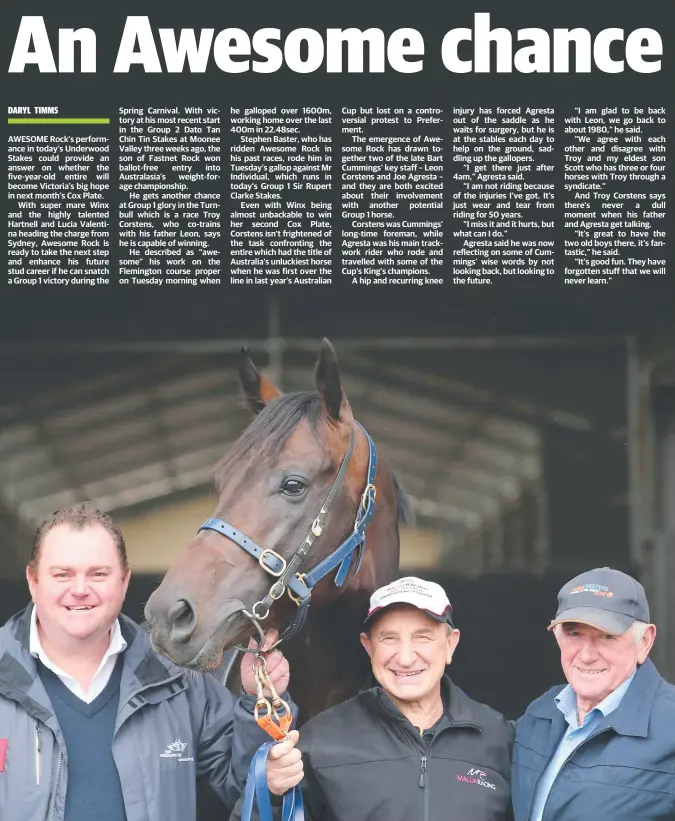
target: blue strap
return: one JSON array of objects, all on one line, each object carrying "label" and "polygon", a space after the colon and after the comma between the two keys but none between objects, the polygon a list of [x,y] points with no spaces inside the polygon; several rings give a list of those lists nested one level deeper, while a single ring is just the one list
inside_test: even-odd
[{"label": "blue strap", "polygon": [[298,784],[297,786],[287,792],[284,796],[283,800],[282,821],[304,821],[304,806],[301,788]]},{"label": "blue strap", "polygon": [[[260,821],[273,821],[271,804],[266,781],[266,768],[267,756],[274,742],[264,742],[254,755],[249,768],[242,806],[242,821],[252,821],[253,801],[256,799]],[[260,769],[262,769],[262,789],[260,785],[261,776]]]},{"label": "blue strap", "polygon": [[[255,798],[258,811],[259,821],[273,821],[273,815],[269,791],[267,785],[267,760],[270,749],[278,742],[270,741],[262,744],[254,755],[249,768],[242,806],[241,821],[252,821],[253,803]],[[304,807],[300,785],[298,785],[286,793],[283,798],[282,811],[282,821],[304,821]]]},{"label": "blue strap", "polygon": [[369,447],[369,463],[366,489],[361,503],[358,508],[354,531],[348,539],[344,542],[331,554],[310,571],[304,575],[304,582],[310,590],[324,577],[339,565],[335,578],[335,584],[339,587],[343,585],[350,568],[354,551],[358,549],[356,573],[360,569],[365,543],[365,530],[375,511],[375,490],[374,486],[377,467],[377,456],[374,444],[364,428],[357,422],[366,435]]},{"label": "blue strap", "polygon": [[303,628],[307,618],[311,602],[311,598],[309,597],[296,608],[296,613],[292,621],[284,630],[281,634],[279,641],[287,641],[298,633]]},{"label": "blue strap", "polygon": [[336,550],[305,575],[304,579],[305,583],[310,590],[325,576],[338,566],[342,564],[335,579],[336,586],[340,586],[344,583],[354,551],[363,544],[365,537],[365,530],[372,517],[375,507],[373,490],[368,490],[367,495],[367,500],[364,512],[351,536]]},{"label": "blue strap", "polygon": [[[335,579],[335,585],[340,586],[343,584],[352,556],[354,550],[360,542],[362,537],[361,532],[354,532],[339,548],[323,560],[309,572],[305,574],[304,582],[311,589],[323,578],[339,565],[342,565]],[[345,569],[344,562],[348,562]]]},{"label": "blue strap", "polygon": [[[230,539],[259,562],[264,553],[261,565],[275,575],[283,571],[283,565],[274,553],[265,550],[239,530],[225,521],[213,517],[205,521],[198,531],[207,530],[213,530]],[[289,582],[288,586],[296,597],[302,600],[308,597],[310,593],[305,584],[295,576]]]}]

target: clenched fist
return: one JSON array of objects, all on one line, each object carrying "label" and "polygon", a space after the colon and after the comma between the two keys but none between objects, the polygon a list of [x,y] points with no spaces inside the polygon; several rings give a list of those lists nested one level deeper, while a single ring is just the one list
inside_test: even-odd
[{"label": "clenched fist", "polygon": [[[288,688],[290,677],[290,671],[288,661],[279,650],[275,650],[265,657],[267,674],[280,697]],[[255,678],[253,670],[254,654],[250,653],[245,653],[241,663],[240,671],[242,687],[250,695],[257,695]],[[269,629],[264,634],[263,651],[275,644],[279,635],[277,629]],[[258,645],[252,637],[248,644],[249,649],[253,649]],[[271,694],[265,688],[265,695],[269,698]]]},{"label": "clenched fist", "polygon": [[269,751],[267,763],[267,784],[271,793],[281,796],[301,782],[303,776],[303,764],[300,750],[295,746],[300,738],[297,730],[291,730],[286,739],[274,745]]}]

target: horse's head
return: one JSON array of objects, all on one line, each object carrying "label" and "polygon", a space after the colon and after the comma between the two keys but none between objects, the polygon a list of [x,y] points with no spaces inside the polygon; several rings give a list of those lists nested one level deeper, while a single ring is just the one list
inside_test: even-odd
[{"label": "horse's head", "polygon": [[[366,482],[370,453],[367,435],[355,422],[342,386],[336,355],[330,343],[324,339],[315,370],[316,392],[283,394],[259,372],[244,350],[238,374],[249,406],[256,416],[216,469],[219,497],[213,519],[227,523],[229,530],[202,529],[175,562],[145,607],[154,646],[181,666],[208,669],[218,666],[223,650],[248,638],[253,633],[252,621],[244,614],[267,596],[275,580],[245,548],[252,542],[265,550],[267,562],[274,570],[284,566],[270,551],[288,561],[304,541],[332,488],[336,491],[320,535],[316,537],[298,571],[306,571],[335,550],[350,533]],[[277,626],[297,606],[285,594],[273,605],[263,626]],[[340,590],[327,579],[316,587],[323,603],[339,594]],[[390,481],[384,495],[394,499]],[[354,446],[349,458],[350,439]]]}]

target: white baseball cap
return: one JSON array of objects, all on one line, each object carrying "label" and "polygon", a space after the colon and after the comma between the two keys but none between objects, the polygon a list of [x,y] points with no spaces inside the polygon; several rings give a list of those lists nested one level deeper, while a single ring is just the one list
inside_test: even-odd
[{"label": "white baseball cap", "polygon": [[404,577],[378,589],[371,595],[369,609],[363,624],[368,624],[379,611],[393,604],[409,604],[421,610],[435,620],[447,623],[454,627],[452,619],[452,606],[444,590],[439,584],[414,577]]}]

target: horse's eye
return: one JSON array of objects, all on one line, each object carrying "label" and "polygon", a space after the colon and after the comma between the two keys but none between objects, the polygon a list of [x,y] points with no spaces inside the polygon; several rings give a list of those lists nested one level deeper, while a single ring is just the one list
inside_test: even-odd
[{"label": "horse's eye", "polygon": [[289,477],[282,483],[282,489],[285,494],[293,496],[299,496],[305,491],[307,486],[303,480],[295,477]]}]

